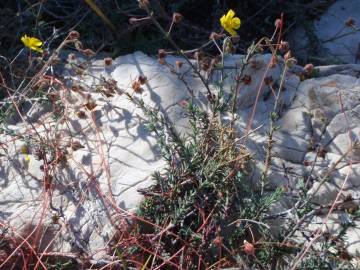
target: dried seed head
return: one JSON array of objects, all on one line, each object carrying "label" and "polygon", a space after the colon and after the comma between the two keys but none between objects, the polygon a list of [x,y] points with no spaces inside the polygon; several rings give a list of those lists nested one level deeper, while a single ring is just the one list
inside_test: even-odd
[{"label": "dried seed head", "polygon": [[75,40],[79,39],[80,35],[79,32],[78,32],[74,30],[70,32],[68,36],[69,39],[71,40]]},{"label": "dried seed head", "polygon": [[308,64],[306,64],[303,69],[306,75],[310,76],[312,73],[314,69],[314,65],[310,63]]},{"label": "dried seed head", "polygon": [[250,75],[244,75],[241,80],[245,85],[250,85],[252,80]]},{"label": "dried seed head", "polygon": [[255,253],[255,249],[254,245],[245,240],[244,241],[244,252],[248,255],[254,255]]},{"label": "dried seed head", "polygon": [[104,58],[104,63],[106,67],[108,67],[112,65],[112,58],[108,57],[106,58]]},{"label": "dried seed head", "polygon": [[355,22],[356,22],[354,18],[350,17],[346,20],[345,25],[348,27],[354,27],[355,26]]},{"label": "dried seed head", "polygon": [[281,40],[280,44],[279,45],[279,50],[283,52],[287,52],[288,51],[290,47],[288,42]]},{"label": "dried seed head", "polygon": [[90,57],[91,57],[95,56],[95,52],[93,50],[89,49],[86,49],[82,50],[82,52],[85,56]]},{"label": "dried seed head", "polygon": [[166,56],[166,51],[163,49],[159,49],[158,52],[158,57],[161,58],[165,58]]},{"label": "dried seed head", "polygon": [[132,82],[132,89],[135,91],[133,92],[139,93],[143,92],[142,91],[141,85],[139,81],[136,81]]},{"label": "dried seed head", "polygon": [[90,111],[94,110],[97,105],[95,102],[96,101],[89,100],[84,106]]},{"label": "dried seed head", "polygon": [[139,81],[140,85],[144,85],[147,81],[147,77],[143,75],[140,75],[138,78],[138,83]]}]

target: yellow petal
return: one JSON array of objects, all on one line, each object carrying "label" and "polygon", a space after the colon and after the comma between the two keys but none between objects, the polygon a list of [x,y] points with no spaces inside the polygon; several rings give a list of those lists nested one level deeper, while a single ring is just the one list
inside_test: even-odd
[{"label": "yellow petal", "polygon": [[26,145],[22,145],[20,149],[22,154],[27,154],[28,153],[28,149]]},{"label": "yellow petal", "polygon": [[226,15],[223,15],[220,20],[221,26],[224,27],[225,27],[226,23]]},{"label": "yellow petal", "polygon": [[43,51],[43,49],[38,47],[32,46],[31,45],[30,49],[40,53],[44,52]]},{"label": "yellow petal", "polygon": [[36,38],[31,38],[31,41],[32,45],[37,46],[38,46],[38,47],[42,45],[44,43],[42,41]]},{"label": "yellow petal", "polygon": [[230,20],[235,16],[235,12],[231,9],[230,9],[227,14],[226,17],[229,21]]},{"label": "yellow petal", "polygon": [[30,156],[28,155],[25,156],[25,161],[28,162],[30,162]]},{"label": "yellow petal", "polygon": [[21,39],[21,41],[25,44],[23,45],[28,46],[29,42],[29,37],[28,39],[27,35],[24,35]]},{"label": "yellow petal", "polygon": [[241,20],[237,17],[236,17],[232,19],[231,22],[231,27],[234,29],[239,29],[241,24]]},{"label": "yellow petal", "polygon": [[232,36],[236,36],[237,34],[237,32],[231,28],[227,29],[226,29],[230,34]]}]

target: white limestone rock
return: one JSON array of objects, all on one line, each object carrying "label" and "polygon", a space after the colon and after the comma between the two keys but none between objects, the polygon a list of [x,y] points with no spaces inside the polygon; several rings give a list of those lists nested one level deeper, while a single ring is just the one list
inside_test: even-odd
[{"label": "white limestone rock", "polygon": [[[360,33],[359,29],[360,7],[358,0],[337,0],[320,16],[320,19],[315,20],[306,26],[302,25],[298,25],[292,32],[289,38],[292,49],[295,51],[295,56],[306,62],[311,62],[315,59],[323,63],[336,64],[347,63],[351,64],[360,63],[359,55],[360,49]],[[352,17],[354,25],[346,25]]]}]

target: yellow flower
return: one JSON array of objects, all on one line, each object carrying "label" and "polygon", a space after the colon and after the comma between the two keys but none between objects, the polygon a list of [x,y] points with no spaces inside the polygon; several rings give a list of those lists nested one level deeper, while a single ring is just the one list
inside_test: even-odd
[{"label": "yellow flower", "polygon": [[22,154],[26,155],[25,156],[25,160],[26,162],[30,162],[30,157],[29,153],[28,148],[26,145],[22,145],[20,149]]},{"label": "yellow flower", "polygon": [[43,43],[42,41],[34,37],[29,37],[26,35],[24,35],[21,39],[21,40],[26,47],[30,48],[30,49],[35,51],[41,53],[43,52],[43,48],[42,50],[41,46]]},{"label": "yellow flower", "polygon": [[28,147],[26,145],[22,145],[20,149],[22,154],[28,154]]},{"label": "yellow flower", "polygon": [[231,34],[231,36],[236,36],[237,34],[236,30],[240,28],[241,22],[240,18],[236,17],[233,16],[235,16],[235,12],[231,9],[230,9],[227,14],[222,16],[220,20],[221,24],[221,25],[225,30]]},{"label": "yellow flower", "polygon": [[30,161],[30,155],[26,155],[25,158],[25,162],[29,163]]}]

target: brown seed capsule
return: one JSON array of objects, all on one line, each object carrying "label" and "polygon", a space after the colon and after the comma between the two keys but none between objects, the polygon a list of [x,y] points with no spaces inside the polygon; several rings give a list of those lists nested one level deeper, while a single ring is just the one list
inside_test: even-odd
[{"label": "brown seed capsule", "polygon": [[320,146],[318,153],[318,156],[322,158],[326,158],[325,157],[327,153],[327,152],[323,146]]},{"label": "brown seed capsule", "polygon": [[104,63],[106,67],[108,67],[112,65],[112,58],[108,57],[106,58],[104,58]]},{"label": "brown seed capsule", "polygon": [[141,85],[139,81],[136,81],[132,82],[132,89],[135,91],[133,92],[139,93],[143,92],[142,91]]},{"label": "brown seed capsule", "polygon": [[147,77],[143,75],[140,75],[138,78],[138,83],[139,81],[140,85],[144,85],[147,81]]},{"label": "brown seed capsule", "polygon": [[159,49],[158,52],[158,57],[161,58],[165,58],[166,56],[166,51],[163,49]]},{"label": "brown seed capsule", "polygon": [[252,80],[250,75],[244,75],[241,80],[242,80],[242,82],[246,85],[250,85]]},{"label": "brown seed capsule", "polygon": [[174,13],[173,16],[173,22],[176,23],[180,23],[183,17],[180,13]]},{"label": "brown seed capsule", "polygon": [[350,17],[346,20],[345,25],[348,27],[354,27],[355,26],[355,22],[356,22],[354,18]]},{"label": "brown seed capsule", "polygon": [[90,101],[87,102],[84,106],[90,111],[94,110],[94,109],[97,105],[95,102],[90,100]]}]

